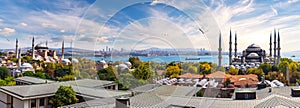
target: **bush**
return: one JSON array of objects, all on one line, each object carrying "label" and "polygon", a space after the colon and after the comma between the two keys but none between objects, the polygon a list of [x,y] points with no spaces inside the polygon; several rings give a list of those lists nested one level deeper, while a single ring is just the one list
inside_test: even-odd
[{"label": "bush", "polygon": [[53,104],[53,107],[60,107],[66,105],[77,103],[79,100],[78,98],[77,100],[76,93],[72,88],[73,87],[68,86],[70,87],[64,86],[60,86],[55,94],[53,98],[51,98],[49,102],[52,106]]},{"label": "bush", "polygon": [[75,80],[75,79],[74,75],[67,75],[65,76],[61,77],[63,78],[58,78],[59,81],[66,81]]}]

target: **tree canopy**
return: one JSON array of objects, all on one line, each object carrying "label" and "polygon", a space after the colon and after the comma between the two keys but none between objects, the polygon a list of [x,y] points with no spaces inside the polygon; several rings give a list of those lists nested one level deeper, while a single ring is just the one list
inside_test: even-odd
[{"label": "tree canopy", "polygon": [[5,67],[0,67],[0,78],[3,79],[8,78],[6,77],[10,76],[10,71]]},{"label": "tree canopy", "polygon": [[55,93],[54,97],[50,99],[49,103],[54,107],[60,107],[66,105],[77,103],[79,100],[78,98],[77,100],[76,93],[72,88],[71,86],[60,86],[56,93]]},{"label": "tree canopy", "polygon": [[144,80],[148,80],[153,74],[154,72],[150,67],[149,63],[143,62],[136,68],[135,69],[132,73],[134,77],[140,80],[140,79]]},{"label": "tree canopy", "polygon": [[140,59],[137,57],[131,57],[130,56],[129,61],[132,65],[132,68],[137,68],[141,63]]},{"label": "tree canopy", "polygon": [[108,66],[110,67],[98,70],[98,73],[97,74],[100,80],[104,80],[115,81],[117,77],[116,72],[116,71],[113,66]]}]

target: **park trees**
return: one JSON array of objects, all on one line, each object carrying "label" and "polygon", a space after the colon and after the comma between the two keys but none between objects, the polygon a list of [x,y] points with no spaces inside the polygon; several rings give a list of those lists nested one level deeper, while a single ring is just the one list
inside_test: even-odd
[{"label": "park trees", "polygon": [[238,69],[232,68],[230,68],[226,73],[226,74],[237,75],[238,75]]},{"label": "park trees", "polygon": [[10,76],[10,74],[9,70],[5,67],[0,67],[0,78],[3,79],[8,78],[6,77]]},{"label": "park trees", "polygon": [[60,107],[66,105],[77,103],[79,100],[78,98],[77,100],[76,93],[72,88],[71,86],[60,86],[55,94],[53,98],[51,98],[49,102],[52,106],[53,104],[53,107]]},{"label": "park trees", "polygon": [[129,61],[132,65],[132,68],[137,68],[141,63],[140,59],[137,57],[131,57],[130,56]]},{"label": "park trees", "polygon": [[168,66],[166,70],[167,72],[166,73],[166,77],[174,77],[172,78],[179,76],[179,75],[181,71],[178,65],[174,65],[176,66]]},{"label": "park trees", "polygon": [[115,70],[113,66],[108,66],[110,67],[98,70],[98,73],[97,74],[100,80],[104,80],[115,81],[117,77],[116,72],[116,68]]},{"label": "park trees", "polygon": [[140,79],[144,80],[148,80],[153,74],[154,72],[155,71],[151,69],[149,63],[145,62],[143,62],[136,68],[135,69],[132,73],[132,75],[136,78],[140,80]]}]

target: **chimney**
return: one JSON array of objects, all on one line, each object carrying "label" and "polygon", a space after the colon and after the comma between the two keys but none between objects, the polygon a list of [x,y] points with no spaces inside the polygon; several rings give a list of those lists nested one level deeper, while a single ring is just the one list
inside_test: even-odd
[{"label": "chimney", "polygon": [[130,106],[130,99],[128,98],[123,97],[119,98],[116,98],[116,104],[115,108],[129,108]]}]

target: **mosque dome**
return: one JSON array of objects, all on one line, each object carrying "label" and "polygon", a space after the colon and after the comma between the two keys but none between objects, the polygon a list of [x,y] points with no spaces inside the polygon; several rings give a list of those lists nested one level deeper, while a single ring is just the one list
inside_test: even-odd
[{"label": "mosque dome", "polygon": [[23,63],[21,66],[21,67],[26,68],[33,68],[33,66],[31,64],[27,63]]},{"label": "mosque dome", "polygon": [[37,50],[45,50],[49,49],[47,46],[41,43],[39,44],[37,44],[34,49]]},{"label": "mosque dome", "polygon": [[253,43],[254,44],[249,45],[248,48],[262,48],[258,45]]},{"label": "mosque dome", "polygon": [[256,53],[251,53],[246,56],[249,58],[259,58],[259,55]]}]

